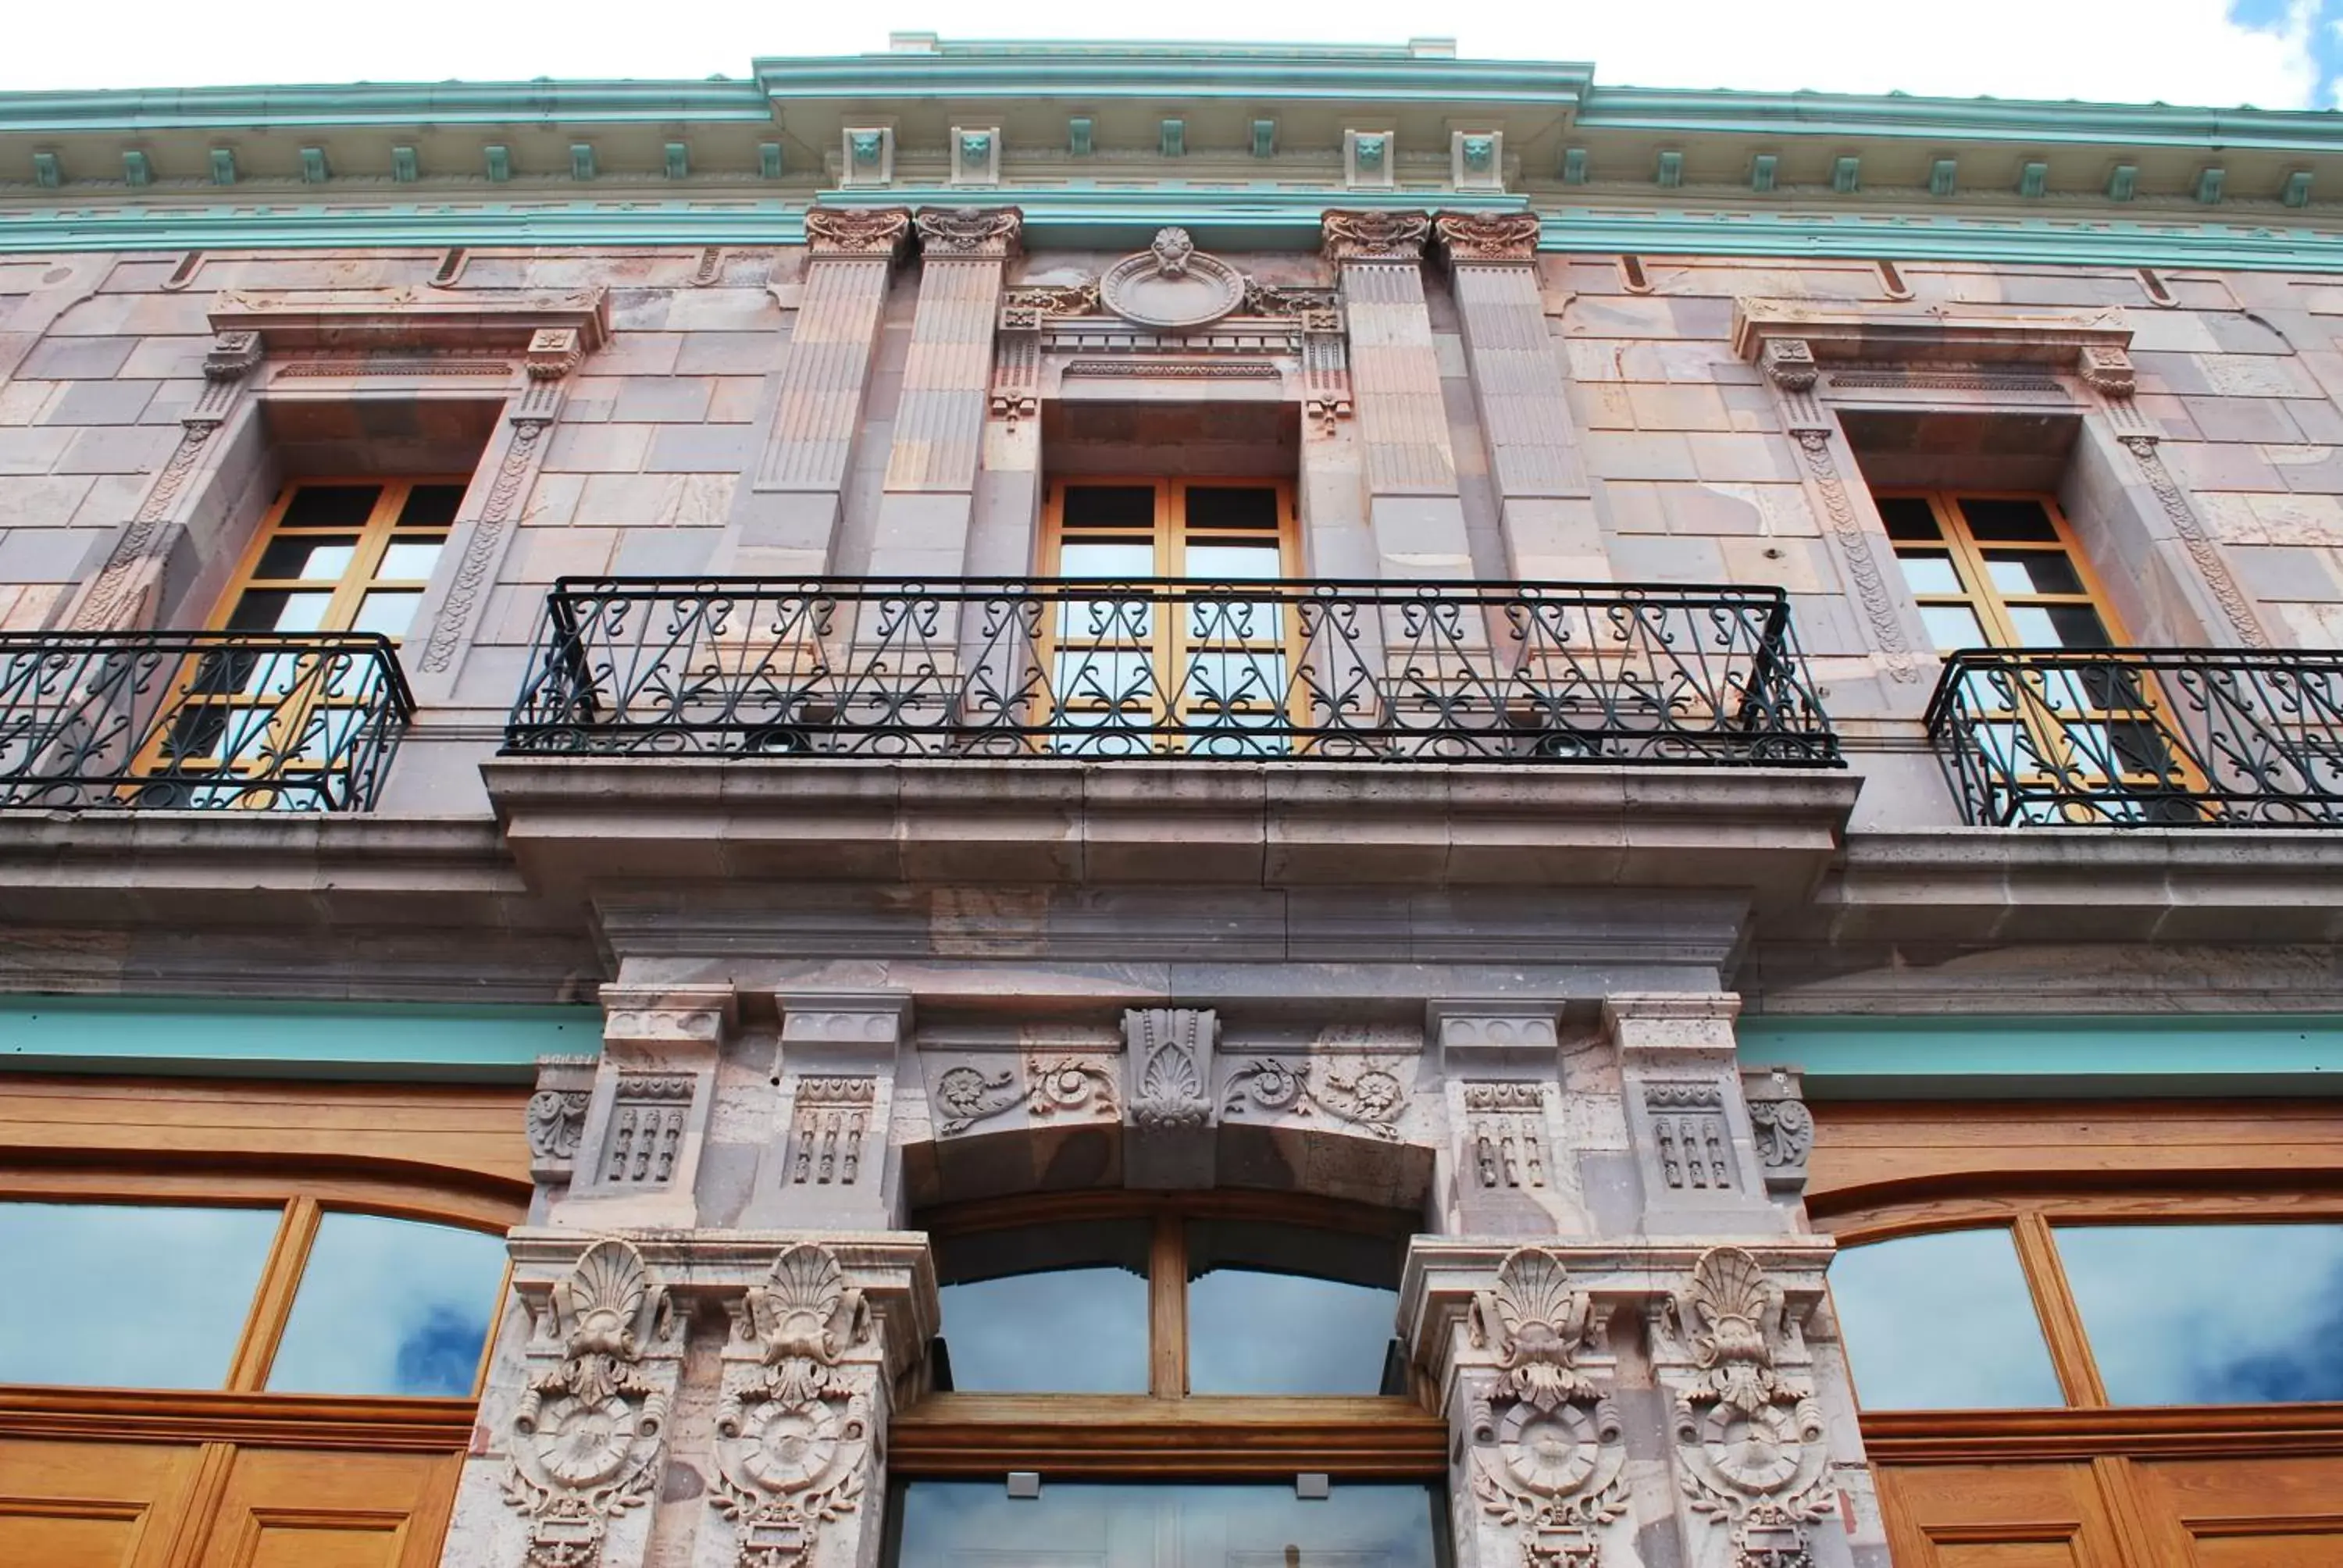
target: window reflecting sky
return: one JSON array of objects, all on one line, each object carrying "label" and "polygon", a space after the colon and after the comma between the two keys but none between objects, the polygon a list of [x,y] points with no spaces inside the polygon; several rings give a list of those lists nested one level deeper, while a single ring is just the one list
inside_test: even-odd
[{"label": "window reflecting sky", "polygon": [[0,1202],[0,1256],[9,1260],[12,1282],[0,1295],[0,1382],[151,1388],[214,1389],[223,1387],[280,1218],[280,1210]]},{"label": "window reflecting sky", "polygon": [[2110,1401],[2117,1404],[2223,1403],[2343,1400],[2343,1224],[2216,1224],[2056,1227],[2056,1245]]},{"label": "window reflecting sky", "polygon": [[2065,1403],[2008,1230],[1985,1229],[1907,1237],[1845,1248],[1834,1261],[1827,1276],[1862,1407],[1867,1410],[1993,1408],[2056,1406]]},{"label": "window reflecting sky", "polygon": [[956,1392],[1144,1393],[1149,1392],[1149,1226],[1120,1219],[940,1235],[935,1242],[942,1323]]},{"label": "window reflecting sky", "polygon": [[901,1536],[895,1568],[935,1568],[983,1562],[1005,1565],[1115,1563],[1118,1568],[1225,1568],[1233,1564],[1312,1568],[1429,1568],[1436,1560],[1433,1516],[1443,1504],[1436,1489],[1412,1484],[1335,1483],[1330,1500],[1299,1501],[1292,1485],[1119,1485],[1045,1482],[1039,1499],[1009,1499],[1000,1481],[984,1483],[914,1482],[903,1489]]},{"label": "window reflecting sky", "polygon": [[504,1240],[495,1233],[362,1213],[331,1212],[324,1214],[266,1383],[270,1390],[331,1393],[464,1397],[471,1394],[505,1263]]},{"label": "window reflecting sky", "polygon": [[1394,1331],[1397,1292],[1305,1276],[1223,1267],[1191,1282],[1188,1298],[1191,1392],[1201,1394],[1374,1394],[1379,1389],[1386,1349]]}]

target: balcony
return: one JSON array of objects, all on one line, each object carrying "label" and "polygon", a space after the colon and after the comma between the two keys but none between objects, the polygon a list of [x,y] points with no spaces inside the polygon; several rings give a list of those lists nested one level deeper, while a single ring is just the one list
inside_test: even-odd
[{"label": "balcony", "polygon": [[2317,828],[2343,826],[2343,651],[2088,650],[1966,650],[1950,657],[1927,711],[1928,729],[1966,820],[1976,826]]},{"label": "balcony", "polygon": [[351,812],[370,809],[414,705],[388,638],[368,633],[160,632],[0,634],[0,810],[178,809]]},{"label": "balcony", "polygon": [[866,580],[571,579],[555,586],[532,668],[507,725],[505,756],[596,757],[1378,763],[1648,764],[1822,769],[1842,766],[1835,739],[1798,656],[1785,598],[1778,589],[1614,585],[1012,580],[926,584]]}]

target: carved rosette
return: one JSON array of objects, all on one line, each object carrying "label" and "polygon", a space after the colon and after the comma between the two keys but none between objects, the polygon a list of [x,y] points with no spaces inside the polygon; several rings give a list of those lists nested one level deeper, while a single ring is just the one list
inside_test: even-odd
[{"label": "carved rosette", "polygon": [[[1596,1568],[1602,1560],[1600,1530],[1626,1508],[1624,1426],[1612,1401],[1601,1331],[1587,1299],[1574,1289],[1560,1258],[1542,1249],[1521,1249],[1500,1265],[1494,1288],[1476,1294],[1465,1327],[1471,1346],[1493,1363],[1473,1375],[1471,1488],[1481,1507],[1502,1524],[1522,1532],[1523,1560],[1528,1568]],[[1602,1382],[1584,1361],[1601,1362]]]},{"label": "carved rosette", "polygon": [[935,1081],[931,1095],[940,1137],[957,1136],[1021,1106],[1038,1118],[1116,1114],[1113,1077],[1101,1062],[1083,1057],[1059,1057],[1031,1061],[994,1073],[967,1063],[946,1069]]},{"label": "carved rosette", "polygon": [[1022,210],[1013,207],[988,208],[970,207],[948,209],[924,208],[917,214],[915,224],[923,254],[930,258],[950,257],[979,259],[1002,259],[1015,253],[1021,230]]},{"label": "carved rosette", "polygon": [[817,259],[831,257],[892,259],[900,251],[910,231],[911,216],[907,208],[866,210],[814,207],[807,212],[804,222],[810,255]]},{"label": "carved rosette", "polygon": [[1328,211],[1322,216],[1323,254],[1336,264],[1360,262],[1419,263],[1433,228],[1429,216],[1422,211]]},{"label": "carved rosette", "polygon": [[828,1248],[810,1242],[792,1245],[777,1256],[766,1280],[729,1304],[733,1328],[726,1348],[714,1445],[718,1479],[709,1502],[737,1527],[739,1568],[799,1568],[810,1561],[821,1525],[857,1508],[867,1482],[874,1432],[875,1367],[852,1353],[873,1342],[873,1319],[860,1292],[847,1286],[838,1259]]},{"label": "carved rosette", "polygon": [[1729,1532],[1735,1568],[1805,1568],[1809,1525],[1835,1506],[1825,1483],[1827,1462],[1823,1418],[1811,1382],[1778,1369],[1793,1341],[1781,1291],[1747,1251],[1724,1246],[1704,1252],[1667,1308],[1696,1372],[1676,1392],[1674,1433],[1682,1485],[1694,1510],[1715,1517]]},{"label": "carved rosette", "polygon": [[1526,212],[1495,214],[1443,213],[1435,217],[1436,235],[1451,264],[1523,264],[1532,260],[1542,230],[1537,215]]},{"label": "carved rosette", "polygon": [[678,1329],[666,1295],[629,1242],[609,1238],[592,1243],[551,1290],[528,1350],[535,1369],[512,1420],[503,1495],[528,1522],[528,1568],[591,1568],[598,1561],[612,1518],[646,1503],[657,1477],[665,1443],[668,1392],[645,1372],[644,1359],[656,1349],[674,1353]]}]

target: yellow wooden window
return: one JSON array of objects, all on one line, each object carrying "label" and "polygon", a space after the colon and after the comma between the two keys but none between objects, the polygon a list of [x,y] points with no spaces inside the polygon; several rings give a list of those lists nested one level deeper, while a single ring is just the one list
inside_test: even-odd
[{"label": "yellow wooden window", "polygon": [[221,629],[292,632],[351,630],[381,633],[396,641],[405,634],[447,539],[466,486],[461,477],[410,480],[345,479],[300,481],[287,485],[265,519],[214,622]]}]

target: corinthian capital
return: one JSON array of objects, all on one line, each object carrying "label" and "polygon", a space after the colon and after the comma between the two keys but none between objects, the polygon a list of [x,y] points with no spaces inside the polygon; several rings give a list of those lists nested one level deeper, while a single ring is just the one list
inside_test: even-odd
[{"label": "corinthian capital", "polygon": [[1476,263],[1525,263],[1532,260],[1540,233],[1540,221],[1534,214],[1523,212],[1495,214],[1443,212],[1435,216],[1436,233],[1452,264]]},{"label": "corinthian capital", "polygon": [[970,207],[945,209],[921,208],[915,220],[921,248],[930,256],[1003,258],[1014,252],[1021,233],[1022,213],[1016,207],[984,208]]},{"label": "corinthian capital", "polygon": [[867,210],[815,207],[807,212],[804,222],[811,252],[815,257],[893,257],[902,246],[910,227],[910,213],[903,208]]},{"label": "corinthian capital", "polygon": [[1353,211],[1329,210],[1322,215],[1323,250],[1328,258],[1338,263],[1357,261],[1420,262],[1432,228],[1430,216],[1422,211]]}]

